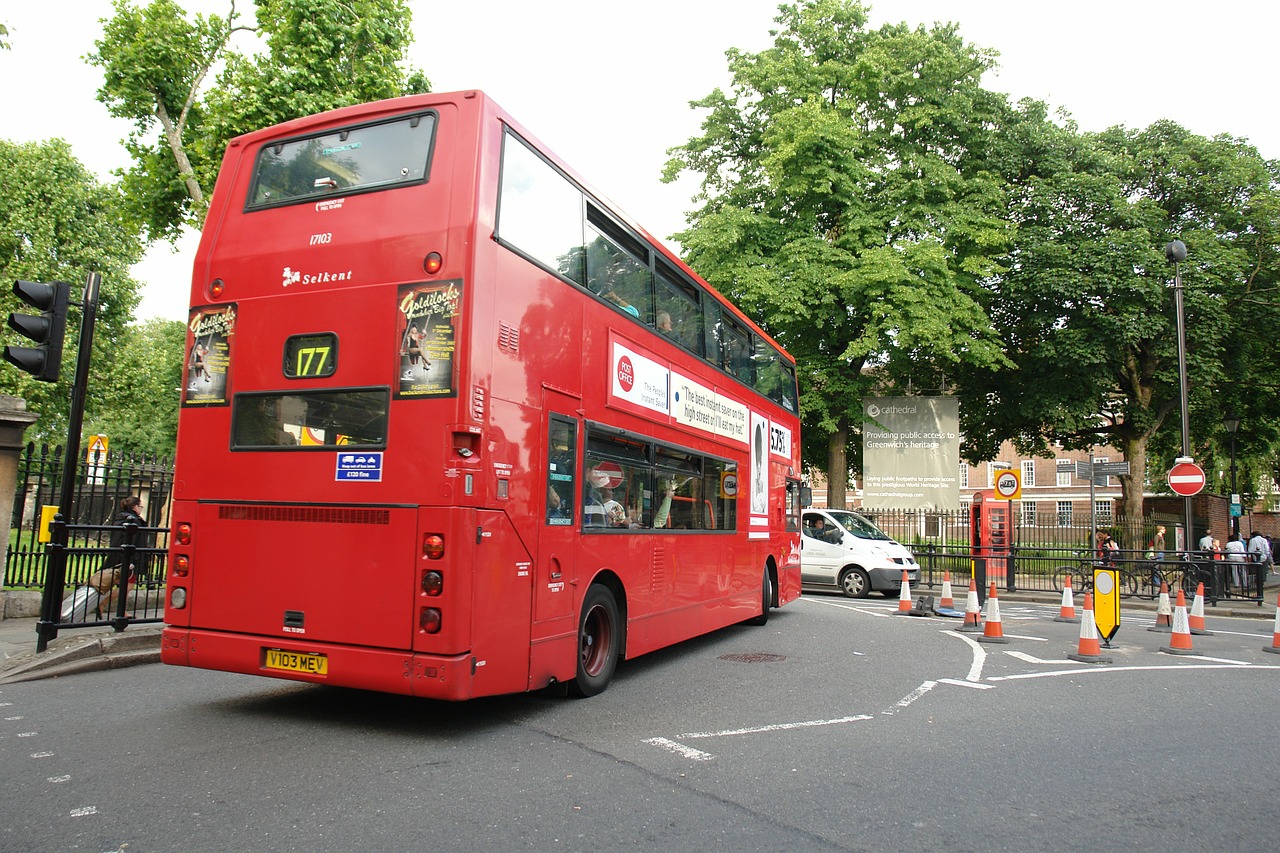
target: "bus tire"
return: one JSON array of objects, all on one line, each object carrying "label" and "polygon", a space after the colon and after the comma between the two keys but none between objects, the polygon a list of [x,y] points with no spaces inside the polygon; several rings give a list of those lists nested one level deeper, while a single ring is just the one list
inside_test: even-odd
[{"label": "bus tire", "polygon": [[761,601],[762,599],[762,610],[761,614],[748,620],[750,624],[760,626],[766,625],[768,621],[773,600],[773,587],[771,575],[766,567],[763,574],[762,589]]},{"label": "bus tire", "polygon": [[839,576],[838,585],[841,591],[845,596],[853,598],[866,598],[872,589],[868,574],[863,569],[856,567],[852,567],[844,570]]},{"label": "bus tire", "polygon": [[593,584],[588,590],[582,605],[579,625],[578,656],[575,680],[569,685],[571,695],[581,698],[597,695],[606,689],[615,671],[620,652],[621,630],[619,612],[613,593],[605,585]]}]

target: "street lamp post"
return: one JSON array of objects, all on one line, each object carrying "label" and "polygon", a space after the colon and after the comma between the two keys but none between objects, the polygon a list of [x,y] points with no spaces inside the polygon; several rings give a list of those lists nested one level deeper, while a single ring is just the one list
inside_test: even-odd
[{"label": "street lamp post", "polygon": [[[1234,410],[1230,410],[1223,420],[1223,427],[1230,436],[1230,480],[1231,502],[1233,508],[1237,499],[1236,462],[1236,435],[1241,422],[1239,417],[1235,414]],[[1239,534],[1240,516],[1233,513],[1231,519],[1231,529],[1233,534]]]},{"label": "street lamp post", "polygon": [[[1180,276],[1180,263],[1185,260],[1187,253],[1186,245],[1181,240],[1173,240],[1165,246],[1166,259],[1173,263],[1175,268],[1174,287],[1180,392],[1181,424],[1181,454],[1183,459],[1191,459],[1189,427],[1188,383],[1183,288]],[[1184,499],[1185,533],[1185,550],[1189,552],[1192,548],[1193,536],[1192,522],[1193,518],[1192,497],[1188,495]]]}]

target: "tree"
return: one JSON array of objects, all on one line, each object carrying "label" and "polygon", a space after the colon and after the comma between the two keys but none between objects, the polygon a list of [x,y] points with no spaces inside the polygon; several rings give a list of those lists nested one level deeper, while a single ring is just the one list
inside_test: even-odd
[{"label": "tree", "polygon": [[[184,225],[200,227],[225,146],[231,137],[280,121],[357,102],[428,90],[429,83],[420,72],[406,72],[399,66],[411,41],[410,13],[404,0],[257,0],[257,26],[240,25],[234,0],[224,18],[196,14],[190,21],[174,0],[154,0],[142,9],[129,0],[116,0],[112,19],[104,19],[104,32],[87,61],[104,69],[104,83],[97,95],[113,115],[133,120],[136,127],[126,143],[135,165],[121,173],[124,197],[151,239],[173,239]],[[229,50],[230,38],[239,31],[255,31],[265,38],[267,52],[248,57]],[[225,63],[214,90],[202,96],[202,86],[219,62]]]},{"label": "tree", "polygon": [[[1010,214],[1017,227],[1013,249],[1003,263],[1006,272],[989,280],[986,304],[1016,370],[965,369],[959,378],[967,456],[989,459],[1002,439],[1013,438],[1021,453],[1046,453],[1052,443],[1082,449],[1104,442],[1120,448],[1132,471],[1121,479],[1125,515],[1141,516],[1149,446],[1155,441],[1171,462],[1180,437],[1176,326],[1170,287],[1174,271],[1163,255],[1166,243],[1175,238],[1185,241],[1190,254],[1181,271],[1185,289],[1187,349],[1195,436],[1220,434],[1222,414],[1229,405],[1273,426],[1277,417],[1251,389],[1258,378],[1278,375],[1269,339],[1276,323],[1277,164],[1265,162],[1251,146],[1226,136],[1205,140],[1170,122],[1159,122],[1140,132],[1117,127],[1100,134],[1079,135],[1073,125],[1057,126],[1047,120],[1042,105],[1026,101],[1005,137],[1002,170],[1010,183]],[[1244,334],[1244,317],[1264,319],[1256,336]],[[1209,453],[1208,441],[1192,449],[1199,458]]]},{"label": "tree", "polygon": [[88,433],[110,435],[112,448],[165,457],[172,456],[176,443],[178,414],[184,373],[183,356],[186,340],[186,328],[182,322],[155,318],[126,328],[116,351],[121,354],[96,366],[102,379],[100,400],[86,426]]},{"label": "tree", "polygon": [[952,26],[911,29],[904,24],[868,31],[866,7],[850,0],[806,0],[781,7],[773,47],[757,54],[728,51],[734,94],[715,91],[692,106],[708,110],[700,135],[672,149],[664,180],[687,170],[703,174],[699,208],[688,215],[689,229],[677,235],[693,268],[737,302],[798,358],[806,455],[825,453],[832,505],[843,505],[849,452],[857,459],[862,397],[890,382],[940,385],[944,375],[963,362],[988,367],[1006,363],[979,299],[982,282],[999,273],[1010,235],[1001,180],[988,163],[994,130],[1008,105],[978,84],[994,55],[965,43]]},{"label": "tree", "polygon": [[[141,238],[120,215],[120,200],[116,187],[100,184],[73,155],[64,140],[17,144],[0,140],[0,208],[0,281],[24,280],[41,281],[65,280],[73,285],[61,379],[57,384],[37,382],[15,368],[0,369],[0,392],[27,399],[29,409],[41,415],[28,433],[31,438],[58,443],[65,441],[70,389],[75,370],[82,287],[89,271],[101,272],[103,279],[97,318],[93,364],[99,364],[116,350],[138,301],[137,284],[127,272],[142,256]],[[5,288],[0,297],[0,312],[29,309]],[[89,395],[88,407],[95,408],[101,403],[96,395]],[[95,373],[92,382],[100,382],[100,374]]]}]

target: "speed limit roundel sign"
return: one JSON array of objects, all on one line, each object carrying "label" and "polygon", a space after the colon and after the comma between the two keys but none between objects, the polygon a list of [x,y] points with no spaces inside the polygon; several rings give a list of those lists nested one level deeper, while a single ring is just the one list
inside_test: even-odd
[{"label": "speed limit roundel sign", "polygon": [[1020,471],[1010,469],[999,472],[995,478],[994,489],[997,497],[1006,500],[1018,500],[1021,496],[1021,490]]}]

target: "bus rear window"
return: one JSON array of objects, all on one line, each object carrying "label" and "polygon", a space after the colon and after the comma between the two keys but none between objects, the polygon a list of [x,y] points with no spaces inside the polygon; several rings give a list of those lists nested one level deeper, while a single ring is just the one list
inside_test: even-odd
[{"label": "bus rear window", "polygon": [[258,154],[247,210],[419,183],[427,180],[436,117],[434,113],[424,113],[375,124],[337,130],[318,135],[265,144]]},{"label": "bus rear window", "polygon": [[303,449],[310,448],[377,449],[385,447],[389,398],[389,388],[303,391],[290,393],[237,394],[234,399],[231,447],[235,450],[264,449]]}]

